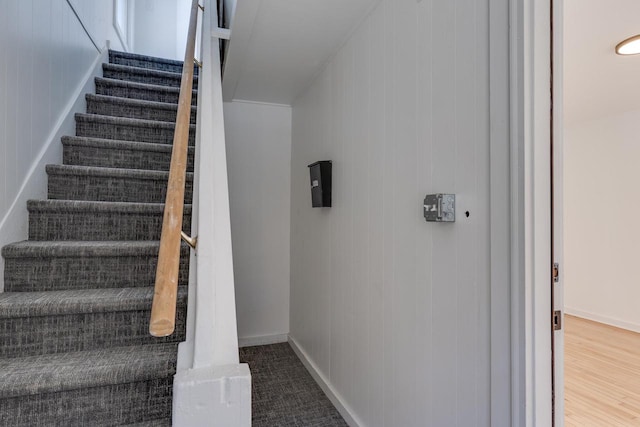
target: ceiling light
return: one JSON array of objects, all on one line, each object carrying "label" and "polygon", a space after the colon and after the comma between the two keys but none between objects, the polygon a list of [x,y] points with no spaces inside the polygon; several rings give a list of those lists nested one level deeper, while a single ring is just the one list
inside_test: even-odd
[{"label": "ceiling light", "polygon": [[615,50],[617,54],[622,55],[631,55],[640,54],[640,35],[636,35],[625,40],[621,42],[617,45]]}]

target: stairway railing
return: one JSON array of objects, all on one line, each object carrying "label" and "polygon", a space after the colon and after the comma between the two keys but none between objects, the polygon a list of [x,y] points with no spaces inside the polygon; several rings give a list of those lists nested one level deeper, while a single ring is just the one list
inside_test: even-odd
[{"label": "stairway railing", "polygon": [[157,268],[155,287],[149,330],[150,334],[157,337],[162,337],[170,335],[174,332],[175,324],[181,238],[183,238],[194,248],[196,239],[191,239],[182,231],[190,122],[193,83],[195,50],[199,5],[198,0],[192,0],[187,42],[183,67],[169,176]]},{"label": "stairway railing", "polygon": [[230,37],[230,31],[219,28],[216,0],[202,0],[204,9],[200,24],[199,57],[202,62],[198,78],[198,95],[191,234],[198,236],[197,249],[191,252],[185,341],[179,344],[173,398],[173,424],[180,426],[208,425],[214,427],[251,426],[251,376],[247,365],[239,363],[229,197],[219,41]]}]

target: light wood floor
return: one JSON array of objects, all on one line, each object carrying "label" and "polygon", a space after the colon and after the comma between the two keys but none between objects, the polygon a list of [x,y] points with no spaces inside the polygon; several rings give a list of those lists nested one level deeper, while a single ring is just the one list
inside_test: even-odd
[{"label": "light wood floor", "polygon": [[616,328],[595,322],[571,316],[565,316],[565,421],[567,427],[640,426],[640,334]]}]

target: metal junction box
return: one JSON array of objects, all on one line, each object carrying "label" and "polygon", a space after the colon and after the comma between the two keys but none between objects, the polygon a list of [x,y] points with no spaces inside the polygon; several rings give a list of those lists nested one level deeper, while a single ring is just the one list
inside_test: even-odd
[{"label": "metal junction box", "polygon": [[427,195],[424,200],[424,216],[427,222],[455,222],[455,194],[433,194],[431,195]]}]

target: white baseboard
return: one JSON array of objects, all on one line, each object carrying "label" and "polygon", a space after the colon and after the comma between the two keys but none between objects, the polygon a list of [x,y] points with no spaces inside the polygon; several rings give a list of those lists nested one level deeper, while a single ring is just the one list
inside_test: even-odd
[{"label": "white baseboard", "polygon": [[623,329],[635,332],[640,333],[640,325],[636,323],[626,321],[586,311],[565,306],[564,308],[565,314],[566,314],[586,319]]},{"label": "white baseboard", "polygon": [[289,338],[288,334],[277,334],[275,335],[256,336],[250,337],[239,337],[238,342],[240,348],[247,347],[283,343],[287,342]]},{"label": "white baseboard", "polygon": [[365,424],[355,415],[353,411],[345,402],[341,395],[332,387],[327,379],[318,369],[314,362],[312,362],[306,353],[295,340],[290,335],[289,342],[294,351],[312,376],[339,412],[350,427],[365,427]]},{"label": "white baseboard", "polygon": [[[0,221],[0,247],[10,243],[28,239],[28,213],[26,209],[27,199],[42,199],[47,197],[47,175],[45,169],[46,164],[60,164],[62,159],[62,146],[60,138],[65,135],[75,135],[75,113],[85,112],[86,108],[85,94],[95,92],[95,83],[94,78],[102,75],[102,63],[108,60],[108,47],[105,47],[97,56],[81,82],[77,86],[69,101],[61,113],[58,120],[49,135],[42,149],[33,160],[26,177],[6,214]],[[0,292],[4,291],[4,259],[0,256]]]}]

